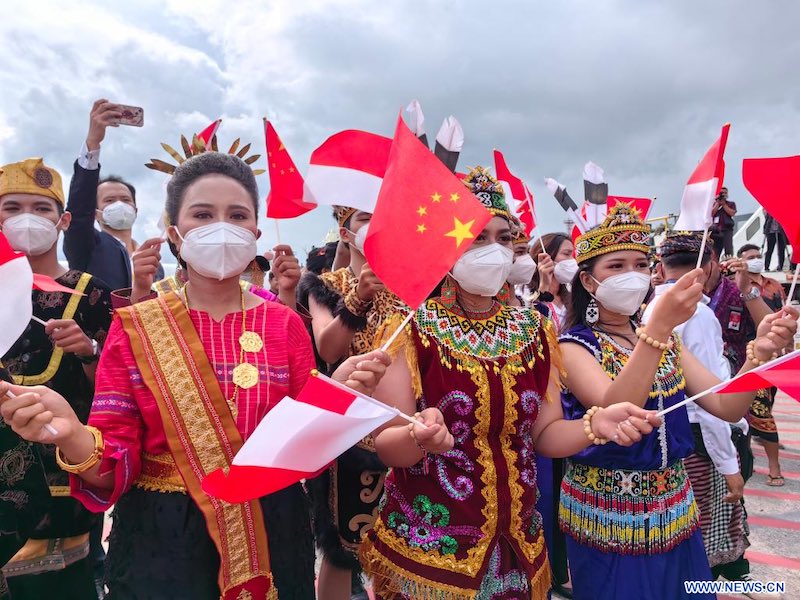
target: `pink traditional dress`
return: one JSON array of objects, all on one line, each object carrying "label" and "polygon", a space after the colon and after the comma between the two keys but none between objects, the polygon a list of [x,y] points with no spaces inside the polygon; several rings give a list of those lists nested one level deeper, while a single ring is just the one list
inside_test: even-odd
[{"label": "pink traditional dress", "polygon": [[[266,302],[242,313],[230,313],[217,323],[207,313],[186,309],[179,297],[171,292],[116,312],[97,371],[96,392],[89,423],[102,431],[105,446],[100,473],[114,473],[114,487],[110,490],[95,488],[74,475],[71,481],[73,495],[91,510],[101,512],[115,506],[107,565],[107,584],[115,598],[136,598],[169,593],[169,597],[197,600],[225,598],[314,598],[314,552],[305,493],[299,484],[255,502],[231,505],[206,496],[198,485],[204,473],[227,464],[261,419],[285,396],[297,396],[314,365],[310,339],[298,315],[278,303]],[[247,388],[233,384],[233,373],[244,357],[257,371],[257,384]],[[263,347],[245,352],[240,337],[244,330],[256,333],[263,341]]]}]

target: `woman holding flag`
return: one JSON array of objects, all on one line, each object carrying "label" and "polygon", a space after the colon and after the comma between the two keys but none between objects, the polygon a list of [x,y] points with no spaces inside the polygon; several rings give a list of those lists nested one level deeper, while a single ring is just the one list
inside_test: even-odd
[{"label": "woman holding flag", "polygon": [[[693,451],[693,441],[685,406],[666,414],[656,434],[648,436],[636,447],[621,449],[619,442],[639,433],[639,419],[634,416],[623,423],[607,445],[593,445],[571,457],[561,492],[560,523],[565,533],[575,599],[653,598],[668,599],[685,597],[684,581],[711,579],[692,490],[681,460]],[[588,409],[602,413],[625,401],[647,409],[660,411],[682,402],[686,394],[698,394],[720,383],[672,334],[673,328],[691,318],[703,294],[699,268],[685,275],[660,299],[645,327],[637,327],[636,315],[650,287],[648,228],[634,207],[621,203],[611,208],[604,222],[576,239],[576,254],[579,270],[572,283],[572,299],[565,332],[561,336],[566,388],[561,397],[566,419],[583,420]],[[740,374],[773,358],[790,343],[796,330],[797,311],[788,308],[761,321],[757,339],[748,346],[748,358]],[[727,395],[708,394],[697,402],[707,411],[729,422],[743,417],[754,397],[752,391]]]},{"label": "woman holding flag", "polygon": [[[96,391],[88,427],[81,424],[65,400],[48,388],[0,385],[0,405],[4,420],[25,439],[56,444],[60,468],[71,473],[72,494],[93,511],[102,512],[115,505],[105,581],[112,597],[125,599],[166,595],[187,600],[254,598],[314,599],[314,552],[306,497],[299,483],[259,500],[232,505],[205,495],[200,482],[212,469],[228,467],[235,453],[268,411],[287,395],[295,396],[304,385],[314,365],[310,339],[299,317],[287,308],[244,291],[238,280],[256,254],[258,194],[252,170],[239,157],[208,151],[185,161],[176,169],[167,187],[168,235],[187,267],[188,281],[180,293],[172,292],[118,311],[108,335],[96,377]],[[386,355],[377,353],[346,360],[333,376],[351,387],[369,393],[385,369]],[[57,434],[46,433],[44,425],[54,428]]]},{"label": "woman holding flag", "polygon": [[[374,395],[405,412],[417,412],[426,426],[391,423],[377,434],[374,442],[381,460],[394,468],[388,477],[379,518],[362,545],[360,557],[378,598],[514,599],[547,597],[551,581],[540,515],[536,510],[536,451],[556,457],[574,454],[598,439],[615,435],[618,423],[635,417],[635,428],[619,440],[631,444],[659,423],[652,413],[626,403],[588,414],[584,422],[565,422],[558,401],[559,362],[554,330],[537,311],[504,306],[495,298],[509,275],[513,259],[510,217],[500,186],[485,170],[476,167],[464,181],[493,216],[452,269],[438,293],[420,307],[392,350],[399,353]],[[387,333],[397,329],[391,319],[386,326]]]}]

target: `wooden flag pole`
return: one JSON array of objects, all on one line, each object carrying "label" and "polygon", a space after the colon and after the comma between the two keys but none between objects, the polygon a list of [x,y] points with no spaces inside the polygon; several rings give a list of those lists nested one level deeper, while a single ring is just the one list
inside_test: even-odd
[{"label": "wooden flag pole", "polygon": [[385,342],[381,348],[382,352],[388,352],[391,345],[395,341],[402,331],[408,324],[414,315],[415,311],[411,311],[404,319],[400,325],[393,333],[389,339]]}]

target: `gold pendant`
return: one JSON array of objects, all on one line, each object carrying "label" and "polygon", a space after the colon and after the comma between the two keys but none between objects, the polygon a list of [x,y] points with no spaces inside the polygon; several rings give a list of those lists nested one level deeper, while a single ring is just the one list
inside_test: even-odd
[{"label": "gold pendant", "polygon": [[232,379],[234,384],[244,389],[248,389],[256,385],[259,380],[258,368],[251,364],[246,363],[242,363],[233,368],[233,377]]},{"label": "gold pendant", "polygon": [[258,352],[263,348],[263,342],[261,338],[257,333],[250,331],[244,331],[239,338],[239,342],[241,347],[244,351],[253,353]]}]

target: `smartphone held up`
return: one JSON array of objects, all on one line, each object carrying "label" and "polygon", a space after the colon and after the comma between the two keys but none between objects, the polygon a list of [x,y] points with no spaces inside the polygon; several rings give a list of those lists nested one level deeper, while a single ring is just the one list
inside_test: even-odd
[{"label": "smartphone held up", "polygon": [[117,125],[124,125],[138,127],[142,127],[144,122],[144,112],[142,107],[128,105],[118,104],[116,106],[121,114],[121,116],[117,122]]}]

